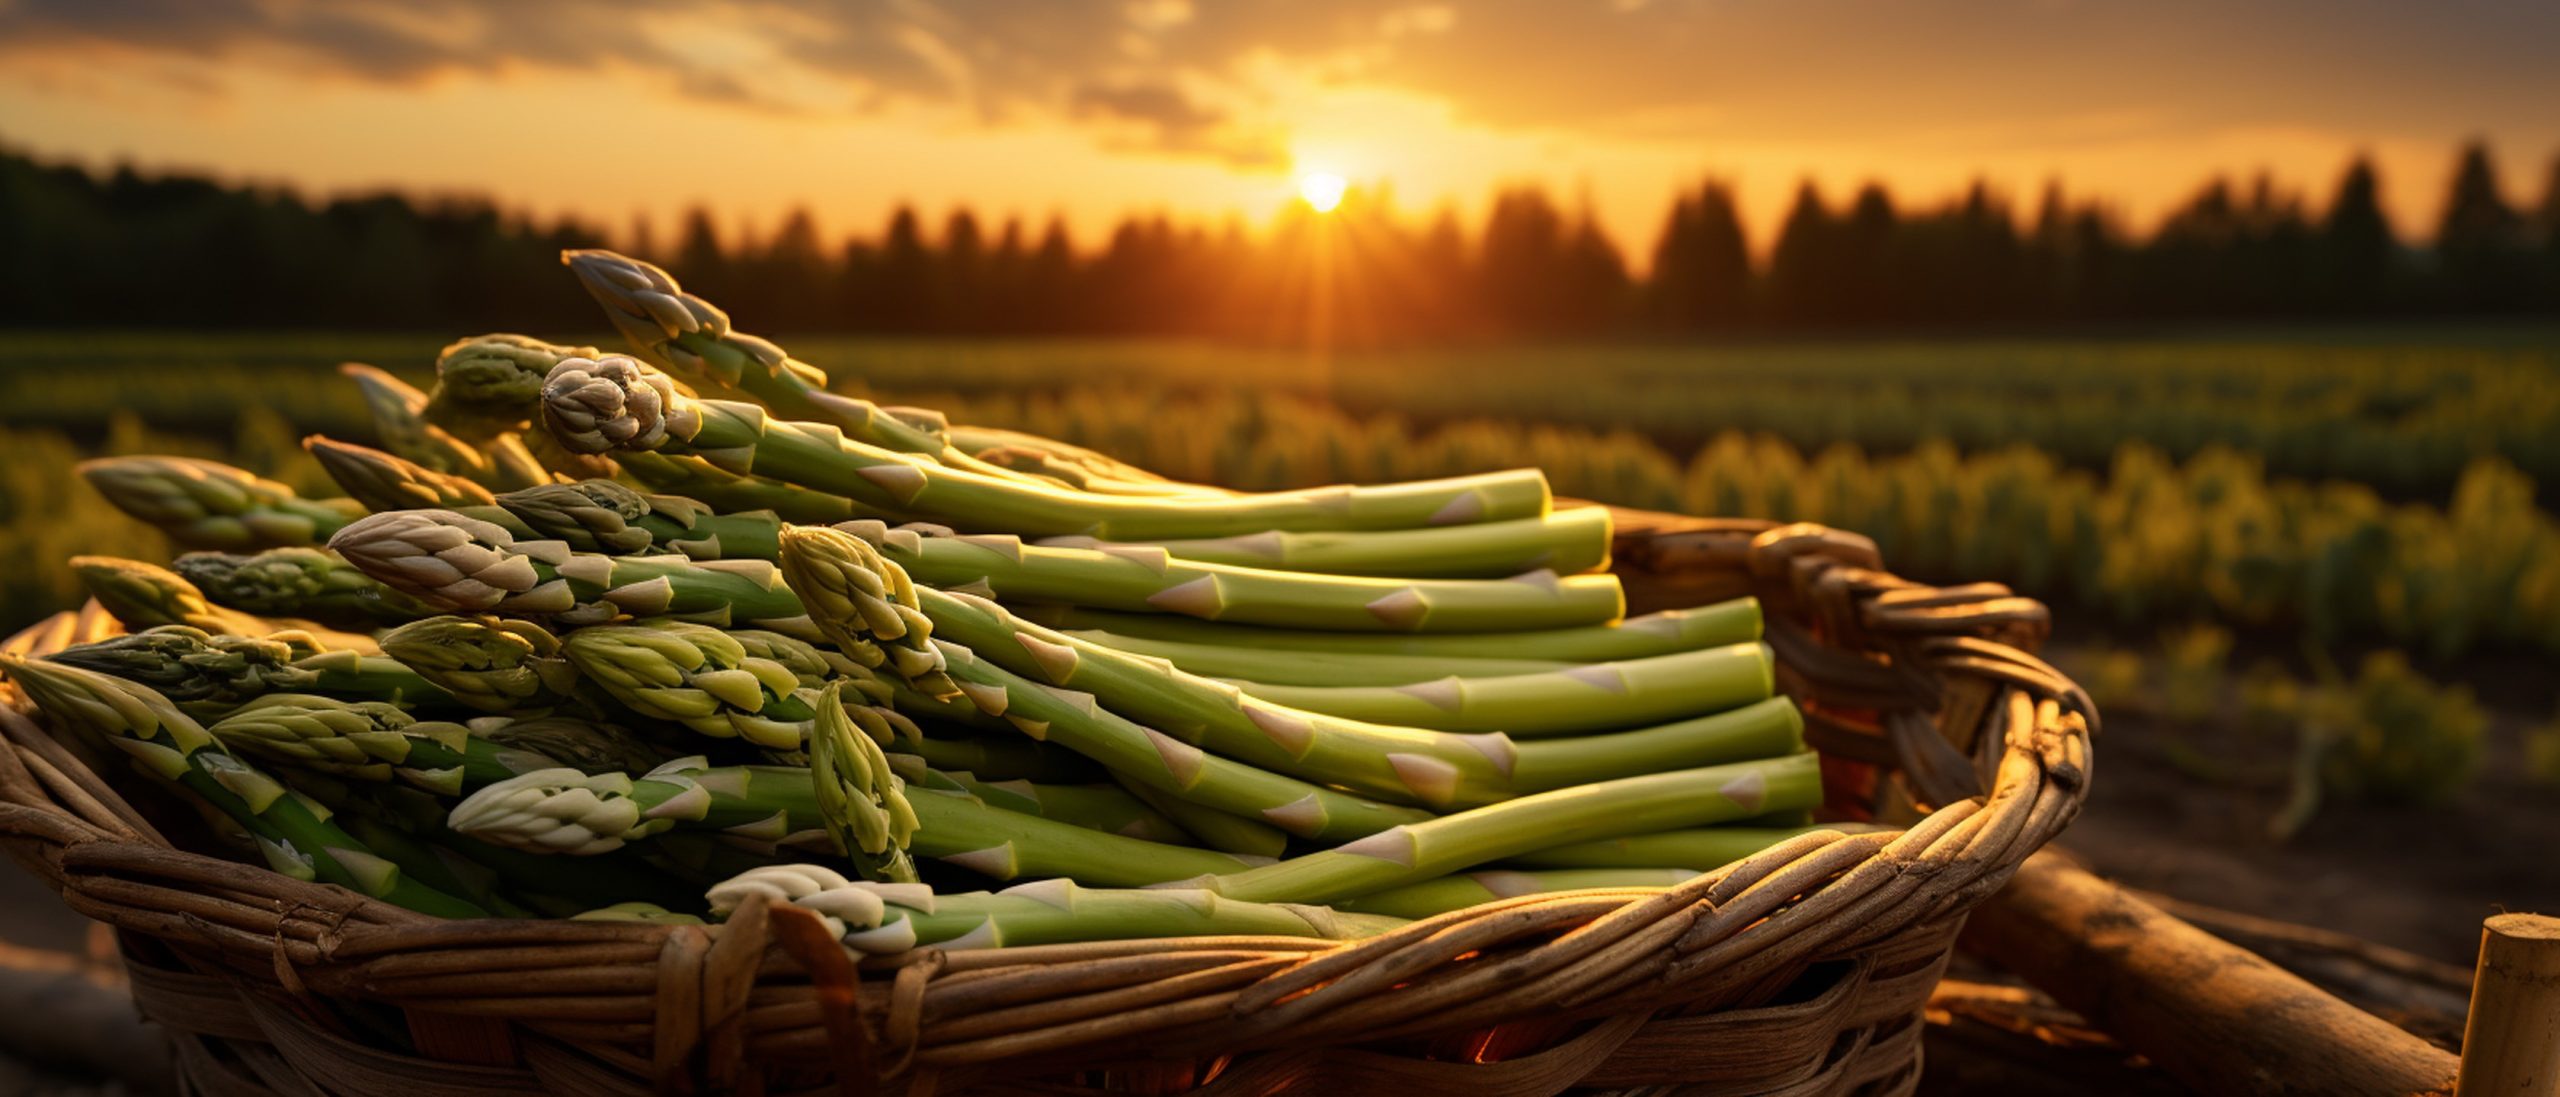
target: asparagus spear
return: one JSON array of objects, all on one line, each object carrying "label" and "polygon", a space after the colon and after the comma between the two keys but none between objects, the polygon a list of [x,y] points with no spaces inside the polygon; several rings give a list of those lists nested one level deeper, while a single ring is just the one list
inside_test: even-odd
[{"label": "asparagus spear", "polygon": [[393,658],[324,648],[308,634],[289,630],[256,637],[214,634],[188,625],[166,625],[66,648],[47,657],[55,661],[122,678],[154,689],[191,716],[210,720],[262,696],[278,693],[316,694],[343,700],[369,700],[432,708],[449,707],[455,703],[448,694]]},{"label": "asparagus spear", "polygon": [[275,694],[252,701],[207,728],[225,746],[241,753],[352,779],[378,782],[398,779],[438,794],[451,796],[529,772],[561,767],[562,762],[532,751],[474,735],[465,724],[417,719],[394,705],[381,702],[350,702],[309,695]]},{"label": "asparagus spear", "polygon": [[945,527],[916,523],[893,528],[877,520],[859,520],[839,526],[871,542],[920,583],[948,588],[982,582],[998,598],[1068,603],[1282,627],[1405,632],[1461,632],[1552,628],[1611,621],[1622,615],[1625,598],[1614,575],[1560,577],[1542,570],[1502,580],[1400,579],[1321,575],[1188,561],[1152,547],[1100,550],[1032,546],[1009,534],[960,536]]},{"label": "asparagus spear", "polygon": [[411,878],[328,820],[328,812],[223,748],[201,725],[146,687],[68,665],[0,656],[0,672],[15,682],[50,717],[93,733],[127,752],[146,772],[181,785],[253,834],[271,869],[297,879],[326,881],[424,914],[457,918],[485,916],[483,908]]},{"label": "asparagus spear", "polygon": [[[1195,844],[1189,831],[1143,797],[1111,785],[1044,784],[1023,780],[988,780],[970,771],[932,768],[919,756],[903,755],[891,761],[916,770],[910,781],[923,787],[963,791],[993,806],[1102,831],[1153,841],[1180,844]],[[1224,849],[1212,842],[1208,848]]]},{"label": "asparagus spear", "polygon": [[772,418],[760,405],[685,397],[663,375],[628,358],[609,357],[594,362],[564,361],[545,383],[544,420],[557,437],[581,452],[656,451],[697,455],[735,473],[760,475],[837,495],[906,518],[956,522],[977,529],[1033,536],[1083,534],[1114,539],[1224,536],[1267,529],[1384,529],[1471,523],[1545,514],[1550,500],[1544,478],[1535,469],[1375,487],[1338,487],[1203,499],[1097,495],[999,479],[853,441],[831,426]]},{"label": "asparagus spear", "polygon": [[609,480],[588,480],[523,489],[499,496],[496,503],[529,531],[528,535],[563,540],[577,550],[610,554],[675,553],[696,559],[748,558],[774,560],[782,519],[770,511],[717,513],[699,501],[679,496],[646,494]]},{"label": "asparagus spear", "polygon": [[[1527,852],[1508,859],[1514,864],[1534,868],[1583,869],[1626,869],[1668,865],[1694,871],[1706,871],[1737,861],[1793,837],[1821,828],[1812,826],[1771,827],[1743,825],[1674,830],[1562,845]],[[1849,826],[1833,825],[1828,829],[1853,829]]]},{"label": "asparagus spear", "polygon": [[338,631],[312,622],[287,618],[273,619],[212,604],[201,591],[175,572],[147,563],[113,557],[86,555],[71,558],[69,565],[99,605],[130,631],[168,625],[187,625],[212,634],[261,636],[283,631],[301,631],[322,648],[379,655],[378,644],[368,635]]},{"label": "asparagus spear", "polygon": [[554,344],[522,335],[499,333],[461,339],[443,348],[436,361],[437,383],[422,407],[421,416],[428,422],[468,441],[527,429],[537,411],[543,377],[563,358],[597,358],[602,352],[592,347]]},{"label": "asparagus spear", "polygon": [[[1059,743],[1129,778],[1206,806],[1263,819],[1300,836],[1344,841],[1421,815],[1231,761],[1130,721],[1096,705],[1092,695],[1037,685],[958,646],[936,643],[946,666],[929,674],[935,681],[950,680],[983,712],[1004,718],[1034,738]],[[929,635],[930,621],[916,608],[920,600],[948,597],[908,583],[902,570],[873,551],[867,542],[837,529],[790,526],[782,534],[783,565],[791,583],[813,609],[812,620],[842,649],[888,637],[898,642]]]},{"label": "asparagus spear", "polygon": [[1696,713],[1721,711],[1770,697],[1774,689],[1772,655],[1763,644],[1748,643],[1625,661],[1588,664],[1567,670],[1479,679],[1448,678],[1400,686],[1287,686],[1256,684],[1246,691],[1252,696],[1292,708],[1369,721],[1453,731],[1504,731],[1516,737],[1561,735],[1642,725]]},{"label": "asparagus spear", "polygon": [[1219,494],[1226,492],[1216,486],[1181,482],[1091,449],[1052,438],[1001,428],[955,424],[947,424],[943,431],[954,447],[994,462],[998,453],[1037,455],[1049,466],[1079,469],[1087,478],[1102,480],[1124,488],[1153,485],[1189,491]]},{"label": "asparagus spear", "polygon": [[[1162,730],[1216,755],[1300,778],[1391,799],[1440,807],[1479,804],[1585,781],[1788,753],[1800,748],[1801,718],[1790,702],[1775,698],[1730,711],[1623,733],[1516,742],[1507,733],[1461,734],[1308,712],[1173,669],[1162,662],[1102,647],[1022,621],[984,598],[922,588],[918,598],[939,635],[1038,683],[1092,697],[1100,708]],[[1689,701],[1715,701],[1715,678],[1677,685],[1666,691]],[[1595,692],[1587,681],[1569,680],[1555,684],[1565,699]],[[1560,703],[1554,698],[1522,701],[1524,711]],[[1701,703],[1693,712],[1727,706]]]},{"label": "asparagus spear", "polygon": [[560,652],[560,642],[549,631],[532,622],[513,619],[443,615],[420,619],[385,633],[380,640],[384,652],[467,706],[490,713],[548,710],[573,703],[580,676]]},{"label": "asparagus spear", "polygon": [[1371,935],[1402,923],[1401,919],[1343,914],[1327,908],[1294,904],[1241,902],[1211,893],[1164,889],[1089,888],[1065,879],[1021,884],[999,892],[937,893],[919,886],[884,886],[849,880],[819,865],[785,865],[753,870],[712,887],[707,895],[714,917],[725,917],[754,894],[817,912],[855,950],[872,954],[893,954],[924,946],[950,950],[1182,936],[1227,935],[1350,939]]},{"label": "asparagus spear", "polygon": [[[681,828],[720,833],[748,842],[832,850],[808,768],[752,766],[709,768],[687,758],[637,778],[616,774],[588,776],[569,769],[542,771],[495,784],[470,795],[452,809],[447,820],[455,831],[528,851],[586,855],[618,849],[627,843]],[[908,851],[997,878],[1065,876],[1102,885],[1131,886],[1199,873],[1232,872],[1247,864],[1223,853],[1143,841],[995,808],[962,793],[915,789],[908,798],[919,822]]]},{"label": "asparagus spear", "polygon": [[313,435],[304,438],[302,444],[337,484],[368,511],[381,512],[423,507],[491,506],[494,498],[489,489],[469,479],[432,470],[381,450]]},{"label": "asparagus spear", "polygon": [[318,543],[364,511],[349,499],[303,499],[289,486],[216,461],[170,456],[125,456],[93,459],[76,466],[78,473],[110,503],[125,513],[156,526],[182,546],[236,551]]},{"label": "asparagus spear", "polygon": [[362,390],[379,436],[388,450],[402,458],[438,472],[459,476],[499,491],[545,482],[549,477],[521,443],[506,435],[492,437],[479,446],[466,443],[424,417],[430,397],[383,370],[358,363],[345,363],[339,369]]},{"label": "asparagus spear", "polygon": [[744,476],[722,469],[699,456],[623,451],[614,457],[621,470],[639,484],[659,493],[693,499],[722,514],[768,511],[791,523],[823,524],[873,515],[871,510],[848,498],[789,484],[767,477]]},{"label": "asparagus spear", "polygon": [[1124,495],[1212,497],[1231,493],[1205,487],[1155,479],[1126,480],[1105,475],[1086,465],[1066,460],[1048,450],[1021,446],[1000,446],[968,454],[986,465],[1056,483],[1079,491]]},{"label": "asparagus spear", "polygon": [[830,682],[820,693],[808,738],[814,799],[825,828],[837,847],[867,879],[891,882],[912,882],[917,879],[915,867],[907,852],[919,823],[900,777],[881,748],[883,735],[858,726],[851,713],[869,706],[844,703],[845,681]]},{"label": "asparagus spear", "polygon": [[[1242,648],[1182,641],[1149,639],[1098,629],[1076,629],[1062,634],[1097,646],[1163,660],[1195,676],[1279,685],[1404,685],[1450,677],[1473,678],[1567,670],[1579,664],[1564,660],[1369,653],[1362,654]],[[1027,607],[1017,616],[1032,617],[1045,615],[1045,607]]]},{"label": "asparagus spear", "polygon": [[[1024,737],[1007,724],[1001,738],[972,735],[955,735],[938,728],[920,741],[901,743],[901,751],[919,758],[936,770],[956,773],[965,771],[984,781],[1020,780],[1050,784],[1080,783],[1103,779],[1107,773],[1089,759],[1062,748]],[[903,696],[896,704],[901,710],[911,707]]]},{"label": "asparagus spear", "polygon": [[865,699],[853,713],[878,740],[921,739],[921,732],[905,716],[883,706],[890,698],[889,685],[841,656],[832,664],[814,647],[781,635],[748,631],[730,632],[687,622],[657,619],[631,625],[590,627],[569,634],[562,652],[581,673],[627,707],[645,716],[676,722],[710,738],[737,738],[769,750],[800,751],[811,733],[811,722],[826,712],[819,696],[829,678],[854,678]]},{"label": "asparagus spear", "polygon": [[1494,870],[1464,873],[1391,889],[1337,902],[1338,910],[1406,919],[1421,919],[1498,900],[1557,891],[1593,889],[1670,888],[1695,877],[1698,869],[1633,867],[1605,869],[1563,869],[1529,872]]},{"label": "asparagus spear", "polygon": [[696,878],[662,868],[652,842],[596,857],[568,858],[546,856],[484,842],[452,831],[445,823],[449,803],[427,792],[398,784],[353,785],[315,776],[305,771],[293,774],[297,786],[344,816],[354,815],[410,835],[460,877],[494,879],[493,886],[550,917],[565,917],[618,897],[699,909]]},{"label": "asparagus spear", "polygon": [[937,416],[930,427],[869,402],[829,391],[825,372],[795,358],[768,340],[732,330],[728,315],[697,295],[686,292],[661,268],[599,248],[563,252],[563,259],[641,357],[708,394],[725,399],[761,404],[782,418],[832,425],[852,440],[888,451],[920,455],[937,463],[1023,484],[1048,481],[981,461],[948,445]]},{"label": "asparagus spear", "polygon": [[1746,818],[1767,810],[1809,807],[1820,801],[1820,778],[1814,754],[1620,778],[1524,797],[1391,829],[1346,845],[1239,872],[1182,881],[1229,897],[1260,901],[1286,900],[1327,903],[1413,884],[1555,845]]},{"label": "asparagus spear", "polygon": [[270,549],[247,555],[216,552],[190,552],[177,558],[172,568],[218,604],[264,615],[294,615],[347,626],[402,623],[433,614],[428,607],[364,574],[333,552],[308,546]]},{"label": "asparagus spear", "polygon": [[1164,815],[1173,825],[1193,836],[1206,847],[1236,854],[1275,858],[1284,855],[1289,837],[1288,833],[1268,823],[1195,804],[1150,787],[1142,782],[1122,778],[1122,783],[1135,798]]},{"label": "asparagus spear", "polygon": [[542,379],[558,360],[568,357],[595,357],[601,352],[592,347],[557,345],[522,335],[492,334],[465,339],[447,346],[437,359],[438,381],[423,412],[425,418],[467,442],[482,443],[501,438],[519,440],[544,469],[575,479],[611,476],[612,463],[600,458],[568,452],[545,432],[529,429],[537,407]]},{"label": "asparagus spear", "polygon": [[1707,606],[1656,612],[1614,624],[1527,632],[1435,635],[1392,635],[1256,628],[1161,614],[1135,614],[1066,606],[1025,606],[1020,615],[1052,628],[1107,631],[1115,636],[1265,651],[1476,658],[1539,659],[1579,663],[1643,658],[1759,639],[1762,619],[1756,599],[1742,598]]},{"label": "asparagus spear", "polygon": [[571,626],[609,621],[625,614],[677,616],[723,626],[750,623],[780,631],[807,633],[806,616],[771,562],[747,560],[690,561],[678,556],[618,557],[574,552],[558,541],[520,542],[502,527],[439,509],[379,513],[350,524],[329,545],[366,573],[440,611],[546,617]]},{"label": "asparagus spear", "polygon": [[[1313,532],[1267,531],[1223,538],[1159,540],[1145,543],[1185,560],[1287,571],[1382,577],[1498,578],[1541,569],[1567,575],[1608,566],[1612,527],[1609,511],[1602,507],[1575,507],[1540,516],[1463,526],[1404,530]],[[1103,542],[1086,536],[1045,538],[1042,545],[1088,548],[1144,547],[1136,542]]]}]

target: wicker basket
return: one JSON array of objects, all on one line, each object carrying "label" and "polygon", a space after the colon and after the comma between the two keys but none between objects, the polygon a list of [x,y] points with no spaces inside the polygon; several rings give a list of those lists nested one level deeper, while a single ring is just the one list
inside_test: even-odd
[{"label": "wicker basket", "polygon": [[[1921,1009],[1967,912],[2073,816],[2085,792],[2095,712],[2081,690],[2030,654],[2046,630],[2045,608],[1995,585],[1927,588],[1882,573],[1871,541],[1820,527],[1623,514],[1618,563],[1639,602],[1699,602],[1752,592],[1765,601],[1783,688],[1804,705],[1835,817],[1916,818],[1907,831],[1806,835],[1674,889],[1568,892],[1487,904],[1351,944],[1256,938],[1147,941],[952,953],[928,950],[856,964],[805,912],[754,904],[713,928],[548,921],[440,921],[327,887],[173,847],[144,809],[168,810],[151,796],[128,799],[37,721],[0,704],[0,841],[82,913],[119,929],[140,1009],[170,1032],[188,1085],[201,1094],[631,1094],[651,1092],[1388,1093],[1548,1094],[1571,1088],[1705,1094],[1900,1094],[1917,1083]],[[94,624],[62,617],[26,642],[58,647]]]}]

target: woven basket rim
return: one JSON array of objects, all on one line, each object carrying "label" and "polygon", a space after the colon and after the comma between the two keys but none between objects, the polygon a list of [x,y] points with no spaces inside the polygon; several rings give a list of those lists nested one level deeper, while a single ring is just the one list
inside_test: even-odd
[{"label": "woven basket rim", "polygon": [[[1619,512],[1618,570],[1678,578],[1701,592],[1760,596],[1783,687],[1806,711],[1808,739],[1830,758],[1891,766],[1915,802],[1938,805],[1905,830],[1811,832],[1672,888],[1550,892],[1480,905],[1350,943],[1279,938],[1181,938],[947,953],[932,949],[855,961],[804,912],[752,901],[723,925],[702,927],[578,921],[442,920],[246,864],[176,849],[71,750],[0,694],[0,841],[85,915],[188,952],[191,965],[295,997],[345,998],[441,1016],[502,1019],[575,1044],[647,1048],[655,1071],[736,1072],[741,1061],[797,1061],[844,1077],[1034,1069],[1128,1053],[1217,1055],[1282,1045],[1345,1044],[1469,1029],[1532,1014],[1590,1018],[1739,1002],[1776,975],[1962,917],[2070,820],[2085,796],[2096,710],[2080,687],[2031,653],[2046,631],[2045,607],[1996,584],[1926,587],[1885,573],[1869,539],[1816,525]],[[51,650],[113,626],[91,605],[14,637],[20,649]]]}]

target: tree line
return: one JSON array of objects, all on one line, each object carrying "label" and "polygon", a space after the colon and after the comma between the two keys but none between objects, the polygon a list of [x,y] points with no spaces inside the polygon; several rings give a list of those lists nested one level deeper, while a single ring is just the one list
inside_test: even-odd
[{"label": "tree line", "polygon": [[963,208],[934,223],[902,206],[879,232],[831,242],[803,209],[755,240],[723,232],[710,210],[694,209],[664,241],[644,223],[619,236],[578,218],[544,223],[480,200],[379,194],[314,201],[285,190],[123,168],[101,173],[0,153],[0,326],[590,330],[599,325],[592,306],[556,267],[560,248],[611,244],[668,265],[693,289],[737,309],[750,330],[938,335],[1167,335],[1348,344],[1466,338],[1684,338],[1742,331],[2029,327],[2205,320],[2560,315],[2560,161],[2537,203],[2505,195],[2488,148],[2462,149],[2433,232],[2403,240],[2382,213],[2377,169],[2358,159],[2319,206],[2267,180],[2212,179],[2148,233],[2136,233],[2103,202],[2048,188],[2027,212],[1985,183],[1944,204],[1907,206],[1873,183],[1842,197],[1804,183],[1765,254],[1748,238],[1732,188],[1710,180],[1676,197],[1641,275],[1592,217],[1535,188],[1505,188],[1473,227],[1446,212],[1414,224],[1358,189],[1331,215],[1294,208],[1264,233],[1136,215],[1087,247],[1058,222],[988,221]]}]

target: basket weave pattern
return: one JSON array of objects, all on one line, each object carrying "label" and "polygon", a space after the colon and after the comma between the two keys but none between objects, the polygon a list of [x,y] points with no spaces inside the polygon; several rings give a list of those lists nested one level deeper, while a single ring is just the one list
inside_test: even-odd
[{"label": "basket weave pattern", "polygon": [[[110,767],[46,733],[40,715],[0,705],[0,843],[82,913],[120,930],[138,1003],[174,1037],[189,1085],[203,1094],[629,1094],[663,1092],[1397,1093],[1544,1094],[1575,1087],[1713,1094],[1904,1094],[1917,1082],[1921,1008],[1967,913],[2070,820],[2084,796],[2096,712],[2082,690],[2032,654],[2046,632],[2045,607],[1994,584],[1924,587],[1883,573],[1871,541],[1824,527],[1622,513],[1617,564],[1638,601],[1697,603],[1749,593],[1763,599],[1782,688],[1803,705],[1835,815],[1926,814],[1904,831],[1810,833],[1674,888],[1551,893],[1486,904],[1352,943],[1266,938],[1179,939],[853,959],[805,912],[753,902],[716,928],[498,919],[452,923],[173,846]],[[30,641],[42,649],[80,638],[93,622],[67,619]]]}]

